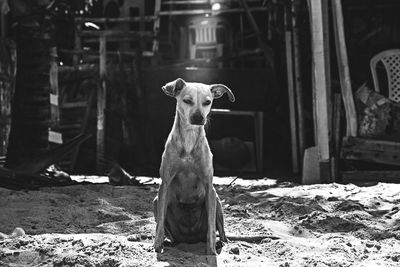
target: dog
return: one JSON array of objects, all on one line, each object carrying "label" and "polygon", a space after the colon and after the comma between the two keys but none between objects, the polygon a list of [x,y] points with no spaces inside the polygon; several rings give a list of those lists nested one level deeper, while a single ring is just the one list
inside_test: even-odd
[{"label": "dog", "polygon": [[179,78],[174,81],[167,83],[162,89],[166,95],[176,98],[176,112],[173,126],[165,145],[160,168],[161,184],[157,195],[154,201],[154,214],[156,222],[156,232],[154,246],[156,252],[162,252],[165,236],[172,244],[206,242],[206,254],[211,255],[216,255],[216,229],[219,233],[219,241],[227,242],[224,227],[223,213],[221,204],[213,184],[213,173],[212,154],[206,136],[204,128],[214,99],[221,98],[226,92],[230,101],[234,102],[235,98],[232,92],[227,86],[220,84],[207,85],[200,83],[187,82]]}]

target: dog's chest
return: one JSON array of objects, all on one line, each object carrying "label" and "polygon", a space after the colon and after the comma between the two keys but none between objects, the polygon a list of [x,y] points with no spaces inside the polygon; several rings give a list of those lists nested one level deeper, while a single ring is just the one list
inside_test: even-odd
[{"label": "dog's chest", "polygon": [[175,242],[180,243],[180,242],[191,243],[203,242],[206,240],[207,226],[207,215],[204,198],[200,203],[195,204],[191,205],[183,206],[176,203],[172,203],[168,206],[167,219],[167,223],[169,230],[172,235]]}]

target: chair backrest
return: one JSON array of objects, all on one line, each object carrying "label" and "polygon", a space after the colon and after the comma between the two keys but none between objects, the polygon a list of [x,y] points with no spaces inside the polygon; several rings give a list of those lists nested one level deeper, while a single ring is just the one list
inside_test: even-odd
[{"label": "chair backrest", "polygon": [[396,102],[400,102],[400,49],[393,49],[389,50],[386,50],[379,53],[373,57],[370,61],[370,67],[373,79],[374,87],[377,92],[380,92],[378,76],[377,70],[377,66],[378,62],[382,62],[385,68],[387,76],[388,84],[388,98]]},{"label": "chair backrest", "polygon": [[214,44],[218,43],[217,34],[217,30],[220,29],[226,30],[227,26],[224,20],[218,17],[198,17],[190,21],[189,26],[189,30],[194,32],[194,44]]}]

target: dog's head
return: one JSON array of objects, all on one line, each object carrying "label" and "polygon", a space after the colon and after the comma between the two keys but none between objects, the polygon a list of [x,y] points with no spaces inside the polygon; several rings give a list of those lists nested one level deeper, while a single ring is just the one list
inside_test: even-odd
[{"label": "dog's head", "polygon": [[177,112],[185,119],[188,124],[201,126],[206,124],[208,114],[209,114],[214,99],[218,99],[227,93],[230,101],[234,103],[235,98],[231,90],[227,86],[220,84],[216,84],[208,85],[200,83],[186,82],[183,79],[179,78],[174,81],[168,83],[162,87],[164,93],[177,99]]}]

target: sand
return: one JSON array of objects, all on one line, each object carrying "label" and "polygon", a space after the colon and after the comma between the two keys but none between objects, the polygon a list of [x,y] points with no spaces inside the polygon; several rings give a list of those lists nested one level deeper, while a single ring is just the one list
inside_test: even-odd
[{"label": "sand", "polygon": [[[157,192],[159,179],[142,178],[151,184],[144,186],[113,186],[106,184],[95,184],[45,188],[35,191],[16,191],[0,188],[0,242],[0,266],[284,266],[400,266],[400,185],[384,183],[363,186],[334,184],[304,186],[286,182],[280,183],[272,179],[250,180],[237,179],[230,187],[233,177],[219,178],[215,177],[215,185],[222,201],[225,217],[225,227],[227,234],[232,240],[224,246],[218,256],[204,256],[205,244],[182,244],[175,247],[166,247],[163,253],[155,253],[152,247],[155,229],[152,211],[152,201]],[[25,233],[10,235],[16,227],[22,228]],[[104,182],[104,178],[92,178]]]}]

